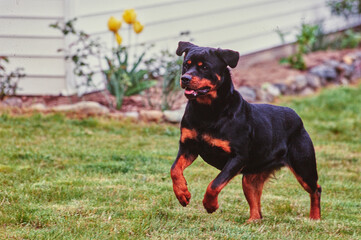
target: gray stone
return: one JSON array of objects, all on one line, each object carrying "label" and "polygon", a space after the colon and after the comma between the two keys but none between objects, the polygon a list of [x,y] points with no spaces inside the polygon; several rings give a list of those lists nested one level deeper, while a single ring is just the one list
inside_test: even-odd
[{"label": "gray stone", "polygon": [[279,89],[281,93],[282,94],[286,94],[288,89],[288,86],[286,84],[280,83],[275,83],[277,84],[272,84]]},{"label": "gray stone", "polygon": [[340,81],[341,84],[347,86],[345,85],[349,85],[349,83],[348,79],[344,78],[341,78]]},{"label": "gray stone", "polygon": [[120,112],[111,112],[113,113],[109,113],[108,116],[113,119],[119,120],[123,118],[124,118],[124,114]]},{"label": "gray stone", "polygon": [[335,68],[324,64],[311,68],[309,72],[321,78],[323,78],[329,81],[333,81],[337,79],[337,75],[338,76],[336,71]]},{"label": "gray stone", "polygon": [[172,123],[180,123],[183,117],[185,109],[183,108],[176,110],[166,110],[163,112],[165,120]]},{"label": "gray stone", "polygon": [[314,94],[314,90],[312,88],[308,87],[304,88],[299,94],[299,95],[304,96],[308,96]]},{"label": "gray stone", "polygon": [[59,105],[52,108],[53,111],[62,112],[81,112],[87,114],[105,114],[109,113],[109,109],[96,102],[88,101],[83,101],[75,104],[73,104]]},{"label": "gray stone", "polygon": [[2,101],[3,105],[5,105],[15,107],[21,107],[22,105],[22,100],[20,98],[14,97],[9,97]]},{"label": "gray stone", "polygon": [[154,121],[158,122],[158,121],[162,120],[163,116],[163,113],[161,111],[155,110],[141,110],[139,113],[140,118],[145,121]]},{"label": "gray stone", "polygon": [[335,68],[341,63],[339,61],[332,59],[324,61],[324,64],[331,67]]},{"label": "gray stone", "polygon": [[354,71],[354,66],[346,64],[347,63],[341,63],[336,67],[337,71],[339,71],[342,75],[342,76],[347,78],[351,78],[352,75]]},{"label": "gray stone", "polygon": [[294,79],[295,89],[296,91],[300,91],[304,89],[307,85],[308,83],[306,75],[297,75],[297,77],[296,75]]},{"label": "gray stone", "polygon": [[246,101],[252,102],[256,101],[257,96],[255,90],[253,88],[245,86],[241,86],[238,90],[242,96]]},{"label": "gray stone", "polygon": [[307,85],[312,88],[315,89],[317,89],[321,87],[322,85],[321,79],[318,76],[310,74],[307,74],[306,77],[307,81]]},{"label": "gray stone", "polygon": [[277,97],[281,95],[281,93],[280,89],[275,86],[272,84],[268,84],[266,87],[266,91],[271,95],[274,97]]},{"label": "gray stone", "polygon": [[131,112],[126,112],[124,113],[124,117],[133,119],[138,120],[139,118],[139,113],[135,111],[129,111]]},{"label": "gray stone", "polygon": [[272,102],[274,100],[274,96],[273,96],[266,91],[262,89],[257,89],[256,94],[257,92],[257,98],[259,101],[267,103],[268,102]]},{"label": "gray stone", "polygon": [[38,103],[31,105],[29,108],[36,111],[46,111],[47,109],[46,105],[42,103]]}]

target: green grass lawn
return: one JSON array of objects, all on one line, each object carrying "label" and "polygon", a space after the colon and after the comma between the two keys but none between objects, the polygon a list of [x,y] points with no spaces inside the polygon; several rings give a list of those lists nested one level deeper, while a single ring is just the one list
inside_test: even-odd
[{"label": "green grass lawn", "polygon": [[139,124],[123,121],[90,118],[82,120],[73,120],[60,115],[11,116],[4,113],[0,115],[0,239],[361,239],[361,86],[353,88],[341,88],[323,91],[319,96],[303,99],[284,100],[281,104],[294,108],[301,116],[314,142],[317,154],[319,177],[319,182],[322,186],[322,221],[309,221],[309,197],[288,169],[283,169],[276,174],[276,178],[266,184],[262,198],[264,219],[259,223],[246,224],[249,214],[249,208],[242,191],[241,176],[236,177],[219,195],[220,210],[210,215],[203,209],[202,198],[209,183],[219,172],[199,159],[184,172],[192,197],[189,207],[182,208],[173,193],[170,175],[170,167],[177,153],[179,131],[177,126],[165,124]]}]

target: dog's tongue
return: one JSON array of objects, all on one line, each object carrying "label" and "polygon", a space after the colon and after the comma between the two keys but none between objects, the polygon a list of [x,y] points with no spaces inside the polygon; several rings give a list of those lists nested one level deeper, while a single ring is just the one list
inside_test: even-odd
[{"label": "dog's tongue", "polygon": [[185,94],[189,95],[192,94],[192,95],[196,95],[196,94],[195,90],[187,89],[185,90]]}]

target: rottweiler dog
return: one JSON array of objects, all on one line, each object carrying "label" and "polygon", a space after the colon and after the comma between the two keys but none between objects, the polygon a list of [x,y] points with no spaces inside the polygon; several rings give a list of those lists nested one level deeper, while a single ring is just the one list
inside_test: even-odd
[{"label": "rottweiler dog", "polygon": [[180,41],[176,53],[179,57],[185,52],[180,83],[188,100],[184,115],[181,122],[181,132],[178,154],[174,163],[171,168],[171,175],[174,193],[182,206],[188,205],[191,197],[183,172],[200,155],[205,162],[221,171],[208,186],[203,200],[203,204],[208,213],[212,213],[218,209],[218,195],[231,179],[239,174],[243,174],[242,183],[243,191],[250,208],[250,215],[249,222],[262,218],[260,201],[263,187],[266,180],[277,170],[284,166],[288,167],[305,190],[309,193],[311,201],[310,214],[310,219],[320,219],[320,205],[321,187],[317,184],[318,178],[315,154],[313,144],[303,125],[301,118],[290,108],[264,104],[250,104],[235,90],[232,81],[229,67],[235,68],[239,59],[239,52],[226,49],[200,47],[188,42]]}]

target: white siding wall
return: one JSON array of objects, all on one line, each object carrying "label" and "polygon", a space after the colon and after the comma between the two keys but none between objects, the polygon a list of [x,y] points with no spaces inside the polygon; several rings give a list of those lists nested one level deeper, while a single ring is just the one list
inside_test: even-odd
[{"label": "white siding wall", "polygon": [[[74,85],[74,80],[71,69],[57,49],[65,47],[67,40],[55,30],[48,27],[51,22],[62,21],[74,17],[78,18],[76,27],[100,38],[110,47],[115,45],[112,34],[108,32],[106,24],[109,17],[113,15],[120,18],[124,9],[135,8],[139,19],[145,26],[144,31],[135,38],[133,33],[131,44],[146,42],[156,44],[147,54],[164,49],[175,51],[178,41],[191,39],[195,43],[200,45],[227,48],[233,49],[245,54],[276,46],[281,44],[279,37],[275,32],[276,29],[293,32],[286,37],[287,43],[295,40],[294,36],[302,22],[309,23],[323,21],[326,31],[331,32],[361,23],[359,19],[353,19],[346,22],[341,18],[331,16],[325,0],[231,0],[227,1],[207,0],[101,0],[0,0],[0,55],[10,56],[11,68],[20,66],[25,68],[27,76],[20,84],[20,93],[27,94],[62,94],[70,93]],[[120,33],[123,37],[123,44],[128,46],[128,27],[124,22]],[[180,32],[190,32],[190,36],[180,36]],[[137,47],[138,52],[142,47]]]},{"label": "white siding wall", "polygon": [[63,19],[64,13],[64,4],[63,0],[0,0],[0,55],[9,56],[10,63],[9,70],[13,70],[17,67],[24,67],[27,76],[20,83],[19,93],[30,94],[58,94],[67,87],[65,81],[65,66],[63,56],[55,50],[64,47],[64,40],[62,36],[54,30],[49,28],[49,24]]}]

